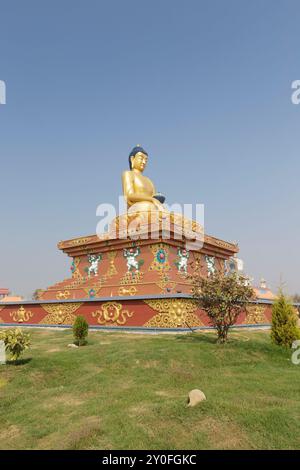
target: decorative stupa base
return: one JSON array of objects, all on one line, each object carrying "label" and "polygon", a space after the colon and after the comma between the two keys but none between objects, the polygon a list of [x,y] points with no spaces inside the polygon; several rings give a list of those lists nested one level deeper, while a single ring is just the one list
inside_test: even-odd
[{"label": "decorative stupa base", "polygon": [[[130,328],[204,328],[209,326],[208,318],[191,297],[191,286],[188,275],[196,269],[205,277],[216,270],[230,269],[230,261],[238,251],[238,246],[204,234],[202,228],[196,222],[185,220],[180,215],[170,214],[169,226],[166,225],[166,213],[159,213],[159,220],[154,220],[149,228],[148,214],[146,218],[140,214],[126,214],[115,219],[108,232],[100,236],[93,235],[60,242],[57,247],[71,258],[71,276],[40,292],[38,301],[0,304],[0,323],[5,324],[71,326],[77,315],[83,315],[91,326]],[[239,316],[238,324],[269,324],[271,316],[270,304],[264,303],[260,305],[254,305]],[[133,222],[139,221],[139,239],[133,240]]]},{"label": "decorative stupa base", "polygon": [[197,268],[203,276],[207,276],[210,270],[224,270],[225,262],[238,251],[238,246],[209,236],[204,236],[201,226],[190,220],[184,228],[184,219],[180,216],[173,217],[168,228],[162,220],[149,226],[147,221],[142,220],[139,226],[139,239],[133,239],[132,224],[128,226],[128,217],[132,223],[133,214],[117,217],[111,226],[109,232],[99,237],[95,235],[59,242],[58,247],[71,258],[71,277],[50,287],[39,293],[39,300],[62,300],[99,299],[107,297],[142,296],[170,294],[191,294],[191,286],[188,275]]},{"label": "decorative stupa base", "polygon": [[[98,300],[65,301],[61,302],[55,301],[40,301],[6,304],[0,307],[0,322],[1,326],[16,324],[24,326],[71,326],[78,314],[84,316],[91,327],[130,329],[182,329],[186,330],[196,328],[206,329],[210,326],[208,317],[197,305],[193,299],[181,294],[152,297],[129,297],[105,298]],[[253,303],[238,317],[237,326],[261,326],[270,324],[272,304],[266,301],[259,304]]]}]

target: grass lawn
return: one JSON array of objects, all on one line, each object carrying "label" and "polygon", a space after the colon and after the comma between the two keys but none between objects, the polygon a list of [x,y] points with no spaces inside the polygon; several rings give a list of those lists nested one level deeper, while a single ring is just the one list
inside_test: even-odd
[{"label": "grass lawn", "polygon": [[[67,344],[73,341],[70,330],[29,329],[33,346],[23,356],[24,360],[18,365],[9,364],[0,367],[0,449],[295,449],[300,447],[300,367],[290,363],[291,352],[271,345],[268,331],[244,331],[231,333],[231,342],[224,346],[216,345],[214,333],[197,333],[185,335],[155,335],[97,332],[90,332],[88,345],[77,349],[68,348]],[[186,406],[187,393],[194,388],[199,388],[206,394],[207,400],[192,409]]]}]

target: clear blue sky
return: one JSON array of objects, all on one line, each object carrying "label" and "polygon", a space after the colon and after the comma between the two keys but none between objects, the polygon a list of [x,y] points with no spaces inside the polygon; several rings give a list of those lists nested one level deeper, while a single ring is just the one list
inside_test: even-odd
[{"label": "clear blue sky", "polygon": [[7,104],[0,107],[1,219],[0,285],[10,287],[15,294],[31,295],[35,288],[44,287],[68,276],[70,261],[55,246],[59,240],[94,233],[97,221],[96,206],[102,202],[116,203],[121,190],[121,172],[127,168],[128,152],[139,142],[149,151],[148,175],[155,181],[158,190],[166,194],[168,202],[205,203],[206,232],[221,238],[238,241],[247,272],[257,280],[263,275],[274,289],[282,275],[290,293],[300,292],[299,218],[300,172],[299,143],[300,107],[291,103],[291,82],[300,78],[299,44],[300,40],[300,4],[298,0],[208,0],[204,1],[146,0],[22,1],[0,1],[0,78],[7,84]]}]

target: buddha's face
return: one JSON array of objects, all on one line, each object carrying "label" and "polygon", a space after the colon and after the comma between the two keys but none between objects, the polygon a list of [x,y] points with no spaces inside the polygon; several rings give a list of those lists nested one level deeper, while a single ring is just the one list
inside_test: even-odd
[{"label": "buddha's face", "polygon": [[149,157],[145,154],[141,152],[139,152],[133,157],[131,157],[131,165],[132,169],[135,169],[141,172],[143,172],[147,164],[148,158]]}]

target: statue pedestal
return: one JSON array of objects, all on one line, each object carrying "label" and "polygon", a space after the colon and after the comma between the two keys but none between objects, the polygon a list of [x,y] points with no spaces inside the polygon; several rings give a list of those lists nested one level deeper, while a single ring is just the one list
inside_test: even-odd
[{"label": "statue pedestal", "polygon": [[[38,301],[3,303],[0,307],[0,323],[5,324],[71,326],[78,314],[84,316],[91,327],[105,328],[124,328],[131,330],[186,330],[190,328],[206,328],[210,325],[207,315],[200,310],[191,296],[191,286],[187,276],[197,267],[205,277],[210,269],[224,269],[224,262],[238,251],[237,246],[205,234],[201,248],[194,246],[186,250],[186,239],[178,239],[179,230],[175,223],[171,228],[168,238],[164,238],[162,227],[157,228],[157,238],[134,240],[130,238],[112,238],[111,232],[99,238],[95,235],[59,242],[58,247],[71,258],[71,276],[41,292]],[[269,324],[271,316],[271,303],[264,303],[260,308],[259,324]],[[257,317],[249,316],[245,310],[240,316],[237,323],[247,325],[258,322]]]},{"label": "statue pedestal", "polygon": [[[125,234],[120,217],[116,224],[110,232],[99,237],[95,235],[59,242],[58,247],[72,259],[71,264],[72,276],[40,293],[40,300],[64,300],[91,299],[111,297],[162,295],[167,294],[191,294],[191,287],[188,277],[197,264],[204,276],[208,274],[208,269],[219,269],[224,270],[224,261],[238,252],[238,246],[203,234],[197,225],[182,233],[182,226],[173,222],[168,228],[168,234],[165,227],[160,224],[151,226],[151,232],[147,225],[140,227],[139,239],[134,240]],[[197,242],[190,241],[193,234],[197,234]]]},{"label": "statue pedestal", "polygon": [[[90,325],[111,327],[124,326],[128,327],[181,328],[195,327],[208,323],[191,297],[191,285],[187,276],[197,266],[205,276],[211,267],[206,259],[214,260],[214,269],[224,269],[224,261],[238,251],[237,246],[209,236],[204,236],[200,227],[193,221],[183,233],[181,220],[173,216],[168,231],[161,219],[156,225],[152,223],[151,230],[144,220],[140,225],[139,239],[133,240],[125,230],[127,215],[116,218],[108,233],[77,238],[60,242],[57,247],[70,257],[71,276],[39,293],[39,299],[30,305],[30,310],[26,313],[26,309],[22,303],[22,313],[17,310],[7,311],[13,322],[66,325],[72,324],[76,315],[81,314],[87,319]],[[197,233],[198,243],[191,243],[191,238]]]}]

